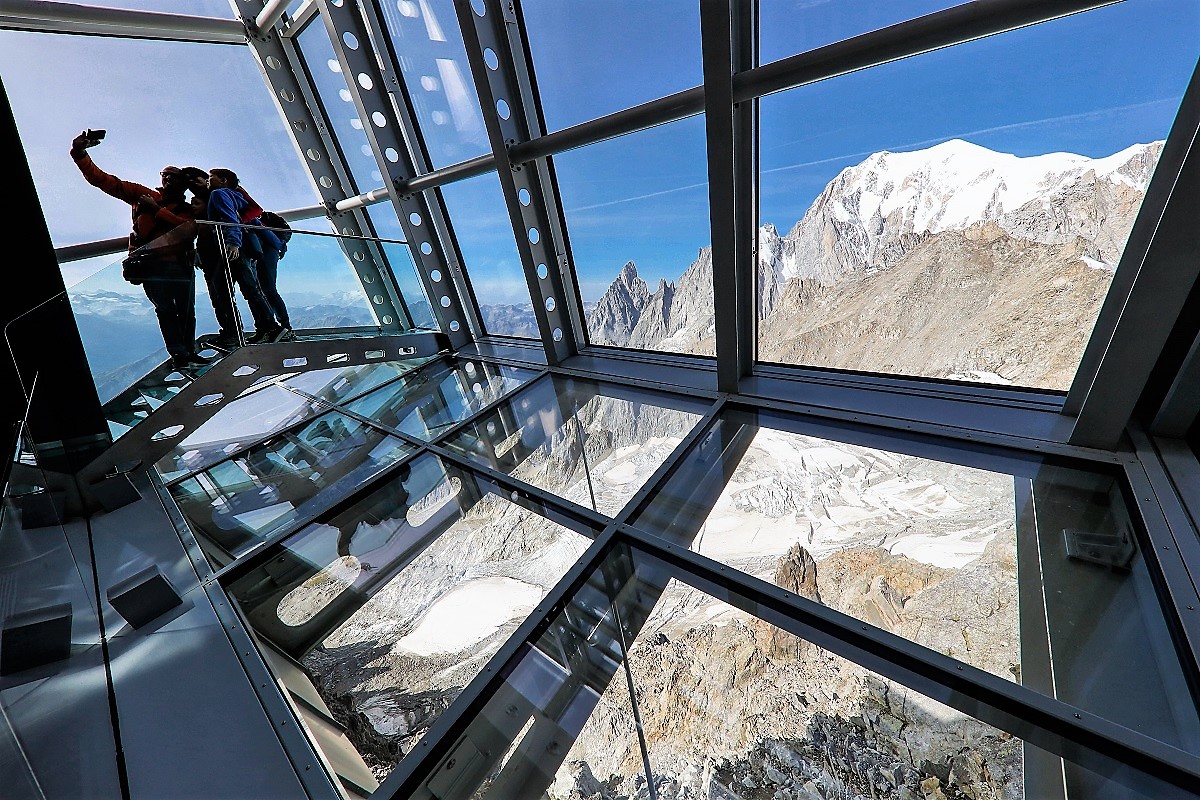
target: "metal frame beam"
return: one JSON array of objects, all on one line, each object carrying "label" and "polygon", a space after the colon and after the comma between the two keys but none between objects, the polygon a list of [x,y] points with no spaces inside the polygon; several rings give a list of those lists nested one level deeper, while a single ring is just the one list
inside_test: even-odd
[{"label": "metal frame beam", "polygon": [[1188,297],[1200,274],[1200,230],[1195,223],[1196,208],[1200,208],[1200,98],[1200,64],[1194,72],[1144,200],[1064,406],[1064,413],[1076,415],[1071,437],[1073,443],[1104,448],[1116,447],[1141,398],[1177,323],[1184,319]]},{"label": "metal frame beam", "polygon": [[552,165],[546,158],[520,164],[509,159],[508,146],[543,135],[544,123],[531,66],[519,4],[513,0],[492,0],[476,5],[467,0],[454,1],[503,192],[548,363],[555,365],[578,352],[580,342],[586,341],[582,312]]},{"label": "metal frame beam", "polygon": [[43,32],[228,44],[244,44],[249,40],[246,28],[241,21],[161,12],[139,11],[38,0],[0,0],[0,28]]}]

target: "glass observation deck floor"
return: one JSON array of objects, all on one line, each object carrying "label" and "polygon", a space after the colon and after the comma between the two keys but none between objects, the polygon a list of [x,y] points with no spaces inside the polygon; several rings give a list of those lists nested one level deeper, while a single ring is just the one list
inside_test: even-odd
[{"label": "glass observation deck floor", "polygon": [[[914,659],[941,676],[961,671],[1012,705],[1101,720],[1110,733],[1184,757],[1200,745],[1200,718],[1154,587],[1156,564],[1120,473],[1099,466],[942,443],[728,403],[696,430],[713,406],[693,398],[552,374],[445,358],[363,392],[345,385],[329,410],[173,485],[186,516],[235,557],[221,578],[260,636],[302,665],[328,707],[362,719],[349,738],[380,782],[407,756],[419,760],[425,735],[447,713],[482,756],[468,782],[442,797],[508,797],[513,786],[540,786],[549,798],[634,796],[652,782],[659,797],[770,797],[783,785],[822,796],[869,797],[873,782],[879,796],[926,796],[936,787],[947,797],[1043,798],[1047,786],[1071,787],[1066,797],[1164,795],[1136,769],[1115,778],[1088,747],[1055,747],[1027,712],[997,712],[934,679],[906,683],[880,665]],[[224,473],[306,448],[316,428],[337,420],[351,438],[379,425],[376,439],[355,446],[364,468],[356,488],[310,492],[323,477],[298,476],[306,492],[288,496],[268,471]],[[504,716],[457,717],[455,699],[470,687]],[[784,591],[796,620],[820,618],[823,628],[791,621],[759,603],[765,587]],[[202,482],[221,483],[223,495],[248,507],[228,515]],[[604,564],[580,561],[593,537],[606,543]],[[844,645],[857,636],[872,637],[876,652]],[[410,772],[437,781],[435,764],[422,762]],[[301,511],[273,516],[282,501]]]}]

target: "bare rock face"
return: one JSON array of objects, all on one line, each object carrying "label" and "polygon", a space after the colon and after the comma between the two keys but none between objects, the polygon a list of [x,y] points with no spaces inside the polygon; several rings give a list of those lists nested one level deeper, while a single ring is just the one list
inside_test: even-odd
[{"label": "bare rock face", "polygon": [[592,311],[587,320],[589,337],[592,343],[603,345],[623,345],[629,341],[639,319],[650,298],[648,286],[638,275],[635,264],[631,261],[626,263],[618,275]]},{"label": "bare rock face", "polygon": [[1095,252],[1094,245],[1078,238],[1066,244],[1035,244],[1013,238],[992,222],[931,236],[886,271],[866,273],[832,286],[810,280],[789,281],[772,315],[762,322],[760,358],[770,361],[935,377],[965,377],[1057,389],[1068,388],[1113,274],[1088,255]]},{"label": "bare rock face", "polygon": [[[778,560],[773,583],[783,589],[818,603],[821,601],[817,577],[817,564],[810,553],[799,544],[795,544]],[[795,660],[803,657],[808,644],[798,637],[757,619],[754,624],[760,644],[769,658],[776,660]]]},{"label": "bare rock face", "polygon": [[[912,153],[877,153],[837,175],[784,237],[769,223],[758,230],[757,304],[761,358],[772,361],[1064,389],[1074,371],[1160,155],[1163,143],[1138,144],[1101,160],[1061,153],[1020,158],[956,140]],[[715,352],[711,248],[703,248],[676,284],[663,281],[653,294],[632,282],[628,263],[588,319],[592,342],[709,356]],[[1044,290],[1029,309],[1022,309],[1030,289]],[[891,322],[898,310],[907,317]]]}]

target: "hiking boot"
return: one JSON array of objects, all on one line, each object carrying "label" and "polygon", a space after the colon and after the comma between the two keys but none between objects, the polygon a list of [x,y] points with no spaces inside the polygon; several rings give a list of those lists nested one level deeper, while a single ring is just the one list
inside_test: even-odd
[{"label": "hiking boot", "polygon": [[254,344],[274,342],[277,336],[282,332],[283,328],[276,326],[270,328],[266,328],[256,332],[250,336],[246,340],[248,344]]},{"label": "hiking boot", "polygon": [[219,334],[211,340],[211,346],[226,350],[231,350],[240,346],[237,336],[233,334]]},{"label": "hiking boot", "polygon": [[280,328],[273,341],[277,342],[288,341],[292,341],[296,339],[296,336],[293,330],[289,327],[284,326]]}]

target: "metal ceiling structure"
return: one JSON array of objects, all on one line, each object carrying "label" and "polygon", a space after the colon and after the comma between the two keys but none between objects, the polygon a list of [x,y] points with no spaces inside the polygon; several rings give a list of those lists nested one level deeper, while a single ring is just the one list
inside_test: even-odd
[{"label": "metal ceiling structure", "polygon": [[[356,338],[336,335],[238,351],[188,385],[133,386],[123,402],[153,395],[158,406],[102,453],[68,476],[16,463],[6,503],[21,509],[26,529],[48,501],[62,539],[41,546],[70,560],[67,579],[98,620],[97,644],[84,667],[38,673],[52,684],[102,668],[109,711],[88,704],[91,731],[115,738],[114,773],[51,776],[37,747],[62,710],[41,696],[23,706],[10,699],[30,683],[0,669],[0,699],[15,706],[0,765],[24,797],[94,796],[155,797],[170,786],[197,797],[217,784],[231,796],[472,798],[486,777],[494,797],[543,797],[575,736],[563,711],[626,679],[638,713],[628,649],[670,581],[680,582],[1024,742],[1027,797],[1198,797],[1200,762],[1190,718],[1200,695],[1200,467],[1195,451],[1200,410],[1200,229],[1193,223],[1200,206],[1200,71],[1192,77],[1070,391],[1060,392],[758,362],[756,243],[759,180],[758,101],[766,95],[1113,4],[1091,0],[975,0],[766,64],[758,63],[758,0],[699,0],[704,84],[559,130],[547,131],[521,2],[514,0],[453,0],[491,152],[436,168],[382,4],[360,0],[231,0],[235,20],[26,0],[0,0],[0,29],[193,42],[249,49],[318,197],[313,206],[284,214],[292,219],[327,217],[369,300],[378,326]],[[1140,594],[1125,613],[1153,617],[1147,651],[1104,658],[1180,662],[1163,698],[1145,702],[1143,688],[1056,696],[1056,668],[1086,670],[1091,652],[1020,653],[1027,681],[1004,679],[711,559],[688,546],[761,425],[1010,475],[1033,510],[1016,522],[1023,592],[1045,607],[1039,620],[1022,613],[1022,633],[1049,641],[1055,622],[1050,581],[1064,506],[1101,502],[1124,510],[1146,566]],[[382,781],[374,781],[346,738],[347,727],[297,675],[301,658],[417,557],[405,551],[323,614],[297,624],[262,615],[324,568],[302,549],[315,527],[333,528],[431,464],[458,482],[462,514],[475,502],[510,503],[587,540],[573,564]],[[715,357],[591,345],[554,164],[557,154],[696,115],[704,117],[713,277]],[[649,477],[615,513],[544,487],[518,470],[521,463],[560,434],[589,468],[581,407],[598,397],[684,412],[695,419]],[[301,445],[317,414],[346,421],[364,439],[393,447],[361,472],[314,468],[294,516],[245,540],[226,539],[214,510],[211,531],[199,530],[188,503],[207,490],[228,508],[242,501],[214,476]],[[512,231],[538,327],[537,340],[489,334],[441,187],[482,175],[498,177],[504,204],[491,222]],[[359,186],[298,45],[304,31],[325,31],[384,186]],[[274,391],[305,408],[279,426],[161,474],[173,448],[233,404]],[[175,589],[160,617],[199,616],[180,662],[123,679],[119,656],[154,662],[153,637],[121,627],[131,585],[150,598],[154,575]],[[287,380],[320,369],[433,357],[388,376],[392,417],[371,416],[367,392],[307,392]],[[391,205],[438,330],[421,330],[366,211]],[[246,729],[243,749],[205,786],[223,718]],[[1180,716],[1178,741],[1126,722],[1132,706]],[[161,756],[162,709],[203,708],[182,720],[173,747],[206,757]],[[556,677],[536,702],[520,680],[557,649]],[[59,262],[119,251],[124,238],[57,248]],[[422,547],[446,534],[456,519],[436,513],[411,526]],[[211,663],[213,678],[184,699],[164,687]],[[1134,641],[1111,620],[1082,614],[1071,631],[1113,624],[1113,642]],[[7,607],[1,658],[12,657],[17,628]],[[636,735],[653,797],[649,744],[638,723]],[[22,565],[0,549],[0,576]],[[1090,487],[1082,474],[1109,479],[1115,488]],[[41,480],[41,490],[20,494],[12,487]],[[64,443],[43,427],[38,445]],[[423,428],[410,427],[410,409],[419,409]],[[533,414],[539,390],[554,396]]]}]

